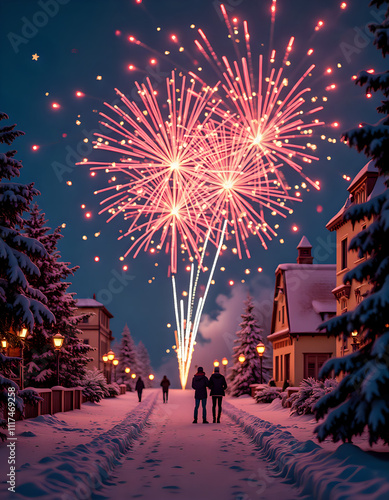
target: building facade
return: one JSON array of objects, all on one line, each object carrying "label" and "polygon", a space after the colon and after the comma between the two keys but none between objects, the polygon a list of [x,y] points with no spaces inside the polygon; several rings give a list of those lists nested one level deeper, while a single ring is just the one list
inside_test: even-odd
[{"label": "building facade", "polygon": [[87,366],[88,369],[96,368],[101,370],[105,367],[102,358],[111,348],[111,343],[114,339],[110,327],[110,320],[114,317],[105,307],[104,305],[94,299],[80,299],[76,300],[77,310],[74,315],[88,314],[90,317],[84,317],[78,325],[78,327],[83,333],[82,337],[83,342],[94,348],[89,354],[93,359]]},{"label": "building facade", "polygon": [[[337,305],[336,314],[339,315],[347,311],[353,310],[361,301],[369,290],[370,286],[368,282],[359,283],[355,282],[344,284],[344,277],[346,273],[357,266],[364,258],[360,259],[356,252],[348,249],[351,240],[362,230],[372,223],[372,219],[361,221],[353,226],[352,221],[344,221],[344,214],[346,210],[352,206],[369,200],[370,198],[379,194],[385,189],[382,179],[378,177],[378,171],[374,166],[371,160],[360,171],[350,184],[348,188],[349,195],[344,205],[338,213],[326,224],[327,230],[336,232],[336,285],[332,292],[335,296]],[[336,356],[340,357],[349,353],[358,346],[359,341],[357,337],[345,340],[341,338],[336,338]]]},{"label": "building facade", "polygon": [[304,378],[311,377],[317,378],[321,366],[331,357],[335,356],[335,339],[327,336],[325,332],[317,331],[318,325],[336,314],[336,302],[332,293],[335,283],[336,264],[313,264],[313,258],[311,254],[312,246],[304,235],[298,246],[298,256],[296,264],[280,264],[277,268],[275,274],[276,278],[271,329],[268,339],[273,343],[273,377],[277,386],[282,387],[287,380],[290,386],[298,386]]}]

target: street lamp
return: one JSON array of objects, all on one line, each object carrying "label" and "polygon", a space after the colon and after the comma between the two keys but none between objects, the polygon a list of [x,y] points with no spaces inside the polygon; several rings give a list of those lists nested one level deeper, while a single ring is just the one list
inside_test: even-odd
[{"label": "street lamp", "polygon": [[59,364],[60,350],[63,344],[65,337],[60,334],[61,333],[56,333],[52,338],[54,346],[55,352],[56,350],[57,362],[57,383],[58,387],[60,385],[59,380]]},{"label": "street lamp", "polygon": [[214,367],[219,367],[220,364],[218,360],[215,360],[213,363]]},{"label": "street lamp", "polygon": [[246,358],[245,357],[242,353],[241,355],[239,355],[238,359],[241,364],[242,364],[244,363]]},{"label": "street lamp", "polygon": [[135,379],[136,378],[136,374],[134,373],[132,373],[131,376],[132,379]]},{"label": "street lamp", "polygon": [[109,378],[108,382],[109,384],[111,383],[112,367],[112,361],[113,361],[115,357],[115,353],[111,350],[110,350],[107,355],[109,364]]},{"label": "street lamp", "polygon": [[26,338],[28,333],[28,329],[24,327],[23,327],[19,330],[18,330],[17,334],[21,341],[21,353],[20,374],[20,387],[22,391],[24,387],[24,361],[23,354],[24,346],[24,342]]},{"label": "street lamp", "polygon": [[258,354],[260,358],[261,380],[261,385],[263,382],[262,369],[263,359],[263,355],[265,351],[265,345],[261,342],[257,344],[256,349]]},{"label": "street lamp", "polygon": [[127,367],[125,369],[125,373],[127,374],[131,372],[129,371],[131,371],[129,367]]},{"label": "street lamp", "polygon": [[152,380],[150,381],[154,380],[155,376],[152,374],[149,375],[149,380]]},{"label": "street lamp", "polygon": [[8,343],[6,339],[1,339],[1,347],[4,352],[5,352],[8,346]]},{"label": "street lamp", "polygon": [[222,360],[222,364],[224,367],[224,373],[226,377],[226,372],[228,361],[228,359],[224,357]]},{"label": "street lamp", "polygon": [[353,340],[351,346],[352,344],[352,348],[353,352],[357,351],[360,343],[359,344],[358,337],[358,331],[355,330],[351,332],[352,340]]},{"label": "street lamp", "polygon": [[119,360],[117,359],[113,359],[112,362],[114,366],[114,380],[116,383],[116,368],[119,363]]},{"label": "street lamp", "polygon": [[106,379],[106,381],[108,377],[107,376],[106,364],[108,361],[108,355],[106,354],[105,353],[102,357],[102,358],[104,365],[103,371],[104,375],[104,376]]}]

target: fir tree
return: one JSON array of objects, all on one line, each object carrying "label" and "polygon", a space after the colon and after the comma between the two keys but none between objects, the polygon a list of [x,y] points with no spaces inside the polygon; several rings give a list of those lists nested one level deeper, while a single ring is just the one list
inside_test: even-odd
[{"label": "fir tree", "polygon": [[[315,408],[316,419],[325,418],[317,427],[316,432],[320,442],[330,435],[334,441],[351,441],[353,437],[367,431],[371,445],[380,439],[389,444],[389,342],[388,316],[389,304],[389,197],[388,193],[389,153],[389,71],[381,74],[360,73],[355,83],[366,87],[366,93],[381,91],[385,98],[376,110],[385,116],[374,125],[367,125],[351,130],[344,134],[344,138],[350,146],[365,154],[375,165],[383,182],[383,192],[364,203],[350,207],[343,217],[354,224],[371,218],[373,222],[353,238],[349,248],[357,251],[359,259],[364,259],[357,267],[346,274],[344,278],[344,283],[355,281],[361,283],[367,281],[371,284],[370,292],[356,308],[326,322],[322,326],[329,334],[349,338],[352,331],[357,331],[362,341],[360,349],[346,356],[329,360],[323,367],[320,373],[320,377],[328,376],[333,369],[336,376],[343,375],[338,387],[332,392],[320,399]],[[375,35],[374,45],[381,50],[384,57],[389,53],[389,8],[387,0],[372,0],[370,6],[387,5],[386,18],[382,24],[370,24],[369,28]]]},{"label": "fir tree", "polygon": [[82,331],[76,327],[82,317],[74,315],[76,304],[73,295],[67,292],[70,283],[66,281],[69,276],[73,276],[78,267],[69,268],[69,264],[60,261],[60,254],[57,248],[58,241],[62,238],[61,227],[56,228],[52,233],[43,214],[35,204],[31,211],[30,217],[25,223],[25,234],[39,241],[45,246],[47,253],[42,257],[34,257],[34,263],[40,268],[40,276],[33,277],[33,285],[47,297],[49,307],[55,317],[56,321],[54,325],[47,322],[35,327],[25,348],[25,367],[26,383],[40,387],[50,387],[57,384],[57,373],[56,354],[53,348],[52,336],[59,332],[66,338],[60,352],[60,384],[66,387],[73,387],[79,384],[85,372],[87,362],[92,359],[87,356],[91,348],[82,342]]},{"label": "fir tree", "polygon": [[[129,390],[133,390],[134,383],[131,385],[130,383],[131,375],[135,373],[138,378],[140,370],[140,367],[138,363],[138,356],[136,346],[129,329],[126,323],[122,333],[122,337],[119,346],[119,352],[118,357],[119,363],[117,367],[117,379],[118,383],[125,383],[128,389]],[[125,373],[125,369],[127,366],[132,371],[128,374]]]},{"label": "fir tree", "polygon": [[[10,329],[17,330],[22,324],[31,331],[35,324],[42,324],[44,320],[54,322],[54,316],[45,305],[47,301],[43,293],[30,285],[30,279],[40,274],[38,267],[32,262],[32,258],[39,256],[43,257],[46,253],[44,246],[33,238],[28,238],[22,234],[24,223],[23,213],[28,212],[32,198],[40,193],[33,187],[33,183],[25,185],[11,182],[11,178],[20,176],[21,162],[13,158],[16,152],[12,150],[5,153],[0,153],[0,319],[0,334],[10,340]],[[24,133],[14,130],[15,125],[0,128],[0,143],[11,144],[15,138]],[[0,120],[9,118],[5,113],[0,113]]]},{"label": "fir tree", "polygon": [[[243,321],[239,325],[241,329],[237,333],[237,338],[234,342],[233,353],[233,366],[229,378],[229,391],[231,395],[237,397],[242,395],[251,393],[250,384],[261,383],[261,362],[256,349],[257,344],[262,342],[266,345],[266,340],[263,335],[263,329],[261,329],[253,312],[254,307],[252,297],[249,296],[245,302],[245,309],[241,317]],[[271,354],[267,345],[262,362],[262,380],[265,384],[270,378]],[[241,354],[246,358],[242,364],[238,359]]]},{"label": "fir tree", "polygon": [[141,375],[146,387],[151,387],[152,383],[148,376],[152,373],[152,371],[149,354],[147,349],[141,340],[137,346],[137,359],[140,372],[139,375]]}]

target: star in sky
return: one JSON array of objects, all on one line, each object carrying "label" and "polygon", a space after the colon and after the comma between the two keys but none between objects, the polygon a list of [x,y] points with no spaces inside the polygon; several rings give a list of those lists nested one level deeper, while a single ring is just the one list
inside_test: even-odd
[{"label": "star in sky", "polygon": [[40,56],[36,53],[32,55],[32,59],[35,61],[38,61],[38,59]]}]

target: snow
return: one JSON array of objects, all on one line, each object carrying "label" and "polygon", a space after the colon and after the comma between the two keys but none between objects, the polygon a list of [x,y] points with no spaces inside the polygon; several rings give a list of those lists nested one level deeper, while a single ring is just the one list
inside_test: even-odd
[{"label": "snow", "polygon": [[[60,499],[117,498],[142,498],[146,500],[165,500],[174,497],[187,500],[210,500],[215,498],[240,500],[284,498],[290,500],[298,498],[313,498],[317,500],[337,500],[349,498],[356,500],[382,500],[389,495],[388,463],[389,455],[388,446],[378,445],[371,449],[368,445],[368,436],[356,438],[354,444],[335,444],[327,440],[319,445],[312,436],[316,423],[311,416],[290,416],[289,409],[282,408],[279,399],[270,404],[258,404],[249,396],[224,398],[221,424],[192,424],[194,400],[193,391],[169,390],[169,404],[163,404],[160,389],[145,389],[142,403],[138,403],[135,393],[129,393],[113,399],[104,399],[98,404],[85,403],[80,410],[17,422],[16,433],[17,480],[18,492],[7,494],[6,480],[8,449],[4,443],[0,448],[0,462],[2,466],[1,499],[42,498],[49,500]],[[207,411],[211,414],[211,400],[208,399]]]}]

